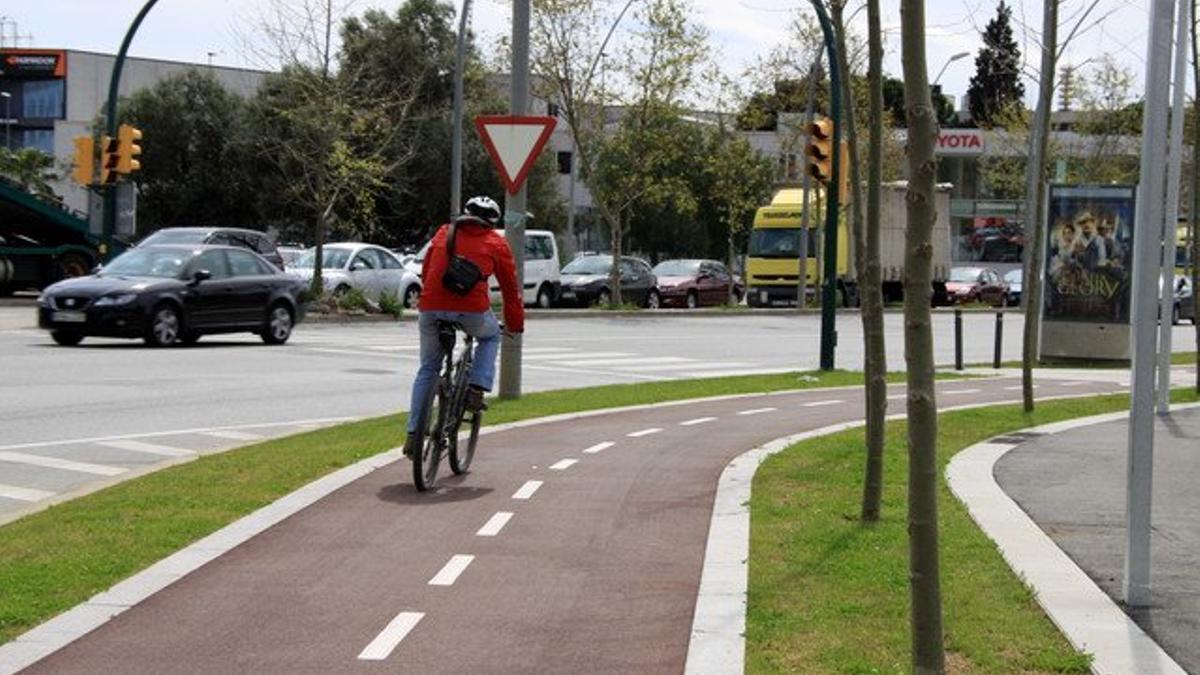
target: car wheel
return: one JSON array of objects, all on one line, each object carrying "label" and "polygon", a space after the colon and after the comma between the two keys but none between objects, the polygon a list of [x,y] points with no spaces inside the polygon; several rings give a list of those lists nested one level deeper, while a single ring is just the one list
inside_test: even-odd
[{"label": "car wheel", "polygon": [[88,260],[82,255],[75,253],[68,253],[58,258],[56,264],[59,279],[65,279],[85,276],[89,274],[91,267]]},{"label": "car wheel", "polygon": [[280,345],[285,343],[290,337],[294,324],[293,316],[290,309],[282,303],[275,303],[268,311],[265,328],[260,334],[264,343],[272,345]]},{"label": "car wheel", "polygon": [[84,338],[83,333],[77,331],[65,330],[56,330],[51,332],[52,339],[58,344],[64,346],[74,346],[79,344]]},{"label": "car wheel", "polygon": [[335,298],[340,298],[346,295],[350,290],[350,286],[343,284],[336,286],[332,294]]},{"label": "car wheel", "polygon": [[415,308],[420,296],[421,289],[418,284],[409,284],[404,293],[403,302],[403,306],[408,309]]},{"label": "car wheel", "polygon": [[150,319],[144,338],[146,344],[153,347],[165,347],[174,344],[179,338],[182,333],[182,321],[178,309],[171,304],[160,304],[154,308],[150,315]]},{"label": "car wheel", "polygon": [[550,286],[544,283],[539,289],[536,300],[536,306],[541,309],[548,309],[552,307],[553,301],[553,294]]},{"label": "car wheel", "polygon": [[686,302],[686,306],[690,309],[696,309],[699,305],[698,296],[695,291],[689,291],[687,295]]},{"label": "car wheel", "polygon": [[611,295],[608,289],[602,289],[597,296],[597,300],[596,304],[601,307],[605,307],[609,305],[611,301]]},{"label": "car wheel", "polygon": [[653,289],[647,294],[646,303],[646,307],[650,309],[659,309],[661,303],[659,294],[657,290]]}]

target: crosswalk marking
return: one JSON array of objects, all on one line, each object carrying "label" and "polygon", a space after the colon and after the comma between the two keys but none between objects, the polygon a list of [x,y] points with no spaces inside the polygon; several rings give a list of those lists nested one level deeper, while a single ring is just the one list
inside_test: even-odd
[{"label": "crosswalk marking", "polygon": [[[615,369],[619,371],[652,372],[665,372],[695,369],[701,363],[694,360],[686,360],[686,362],[670,363],[651,365],[626,365],[616,366]],[[745,368],[748,364],[738,363],[710,363],[706,366],[711,366],[730,369],[739,368]]]},{"label": "crosswalk marking", "polygon": [[105,447],[169,457],[182,457],[196,455],[194,451],[157,444],[153,444],[129,439],[97,442],[96,444]]},{"label": "crosswalk marking", "polygon": [[52,457],[5,451],[0,451],[0,461],[16,463],[66,470],[105,476],[114,476],[126,473],[127,469],[123,468],[66,460]]},{"label": "crosswalk marking", "polygon": [[21,501],[32,502],[36,502],[53,497],[55,493],[46,491],[2,484],[0,484],[0,497]]},{"label": "crosswalk marking", "polygon": [[571,352],[569,353],[542,353],[526,355],[523,352],[523,360],[545,361],[564,362],[568,359],[577,359],[589,362],[614,358],[637,356],[626,352]]},{"label": "crosswalk marking", "polygon": [[569,366],[602,366],[615,367],[622,366],[639,368],[656,364],[697,364],[700,363],[683,357],[662,356],[662,357],[597,358],[589,356],[584,358],[557,361],[553,363]]}]

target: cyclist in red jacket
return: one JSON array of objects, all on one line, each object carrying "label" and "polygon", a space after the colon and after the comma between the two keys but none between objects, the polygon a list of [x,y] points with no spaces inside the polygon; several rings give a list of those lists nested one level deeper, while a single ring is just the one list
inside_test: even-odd
[{"label": "cyclist in red jacket", "polygon": [[[408,438],[413,440],[428,389],[438,376],[444,357],[438,335],[438,321],[454,321],[477,340],[477,345],[470,375],[466,406],[470,409],[484,409],[483,395],[493,387],[495,363],[500,341],[500,328],[491,308],[488,290],[488,277],[495,276],[502,291],[505,330],[510,333],[523,333],[524,313],[522,292],[518,284],[514,258],[505,238],[493,230],[501,216],[500,207],[490,197],[480,196],[468,200],[462,214],[451,224],[441,226],[433,238],[424,259],[422,274],[422,291],[419,302],[420,366],[413,385],[408,424]],[[482,279],[462,295],[447,288],[442,280],[450,261],[446,242],[452,225],[454,229],[454,255],[465,258],[478,268]],[[410,442],[406,442],[405,454],[411,456]]]}]

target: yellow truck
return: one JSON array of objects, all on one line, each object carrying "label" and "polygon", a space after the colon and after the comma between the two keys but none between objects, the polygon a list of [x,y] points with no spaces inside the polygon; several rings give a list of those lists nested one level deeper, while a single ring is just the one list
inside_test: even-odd
[{"label": "yellow truck", "polygon": [[[757,209],[750,237],[746,263],[746,298],[750,307],[794,306],[798,295],[800,239],[802,219],[803,190],[790,188],[777,191],[770,204]],[[905,200],[906,182],[884,183],[881,196],[881,260],[885,302],[895,302],[903,298],[902,286],[906,213]],[[933,234],[934,302],[940,305],[946,301],[945,283],[950,271],[950,241],[949,184],[939,184],[935,193],[936,220]],[[859,305],[859,294],[846,211],[843,207],[837,231],[836,285],[839,305],[850,307]],[[824,228],[823,201],[814,189],[810,205],[806,271],[809,295],[818,294],[823,277],[823,251],[820,234]]]}]

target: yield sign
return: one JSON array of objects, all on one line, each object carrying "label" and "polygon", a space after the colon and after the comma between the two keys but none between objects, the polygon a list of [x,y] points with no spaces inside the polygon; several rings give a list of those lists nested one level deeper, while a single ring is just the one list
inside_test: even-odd
[{"label": "yield sign", "polygon": [[556,125],[556,118],[547,116],[496,116],[480,116],[475,119],[475,124],[487,150],[499,172],[509,194],[515,194],[523,184],[536,159],[548,140]]}]

